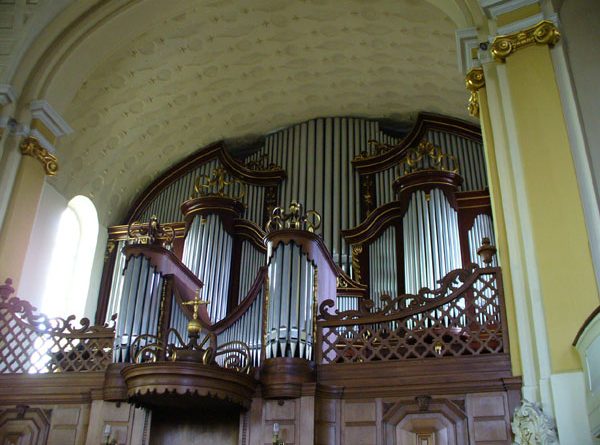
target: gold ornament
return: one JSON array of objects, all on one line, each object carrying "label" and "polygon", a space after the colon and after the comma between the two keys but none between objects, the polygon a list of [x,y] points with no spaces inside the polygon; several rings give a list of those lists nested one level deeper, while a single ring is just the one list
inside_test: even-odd
[{"label": "gold ornament", "polygon": [[506,58],[517,50],[532,45],[545,45],[554,46],[560,39],[560,33],[554,23],[548,20],[544,20],[539,23],[531,27],[509,35],[503,35],[495,37],[491,45],[491,54],[496,61],[504,62]]},{"label": "gold ornament", "polygon": [[465,81],[466,88],[470,91],[469,105],[468,106],[469,114],[474,117],[479,117],[480,106],[479,105],[479,90],[485,86],[485,79],[483,69],[480,67],[473,68],[467,73]]},{"label": "gold ornament", "polygon": [[58,159],[45,148],[41,146],[38,140],[33,137],[29,136],[24,138],[20,145],[20,150],[23,156],[24,155],[30,156],[40,161],[44,168],[46,175],[51,176],[56,176],[58,169]]}]

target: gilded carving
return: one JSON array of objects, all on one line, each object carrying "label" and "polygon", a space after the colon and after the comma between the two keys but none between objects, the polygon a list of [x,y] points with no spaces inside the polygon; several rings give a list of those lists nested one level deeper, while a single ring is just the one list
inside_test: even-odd
[{"label": "gilded carving", "polygon": [[243,182],[236,178],[231,177],[223,167],[217,167],[211,172],[210,176],[206,175],[201,175],[196,178],[194,185],[194,193],[191,199],[199,197],[210,196],[224,197],[227,196],[240,201],[245,195],[246,186]]},{"label": "gilded carving", "polygon": [[470,115],[474,117],[479,117],[480,106],[479,105],[479,90],[485,86],[485,79],[483,69],[480,67],[474,67],[467,73],[465,81],[466,88],[470,91],[470,95],[468,109]]},{"label": "gilded carving", "polygon": [[254,160],[251,160],[242,165],[246,168],[255,171],[277,171],[282,169],[275,164],[269,161],[269,158],[267,154],[265,154]]},{"label": "gilded carving", "polygon": [[150,219],[147,223],[142,223],[138,221],[132,222],[128,227],[128,238],[138,244],[156,244],[166,248],[170,248],[175,237],[175,232],[172,226],[160,224],[156,215],[152,215]]},{"label": "gilded carving", "polygon": [[449,171],[454,173],[458,173],[457,160],[453,155],[442,152],[441,148],[426,140],[422,140],[417,147],[412,148],[407,154],[405,158],[398,164],[398,177],[424,170],[428,170]]},{"label": "gilded carving", "polygon": [[517,50],[534,44],[554,46],[560,39],[560,33],[554,23],[548,20],[544,20],[539,23],[531,27],[509,35],[497,36],[492,42],[490,51],[494,59],[498,61],[504,62],[506,58]]},{"label": "gilded carving", "polygon": [[363,250],[362,245],[358,244],[352,245],[352,269],[354,278],[357,282],[361,282],[361,270],[360,266],[359,257]]},{"label": "gilded carving", "polygon": [[116,246],[116,242],[112,240],[108,240],[107,244],[104,257],[104,262],[106,262],[109,260],[110,256],[114,250]]},{"label": "gilded carving", "polygon": [[40,145],[39,141],[35,138],[30,136],[25,138],[24,138],[20,145],[20,150],[23,155],[30,156],[40,161],[44,168],[46,175],[51,176],[56,176],[58,169],[58,159],[46,149]]},{"label": "gilded carving", "polygon": [[376,140],[368,140],[369,150],[364,150],[359,153],[354,159],[355,161],[369,159],[377,157],[381,155],[389,152],[397,148],[401,144],[402,140],[399,140],[397,144],[392,144],[382,143]]},{"label": "gilded carving", "polygon": [[304,213],[302,204],[292,200],[287,213],[282,207],[277,207],[273,209],[271,216],[266,225],[266,231],[268,232],[285,229],[304,230],[311,232],[313,232],[319,228],[321,224],[321,217],[319,213],[313,210],[305,212]]}]

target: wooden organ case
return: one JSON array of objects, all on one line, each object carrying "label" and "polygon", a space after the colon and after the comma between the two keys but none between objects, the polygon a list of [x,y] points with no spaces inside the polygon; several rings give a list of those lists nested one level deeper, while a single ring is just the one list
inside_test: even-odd
[{"label": "wooden organ case", "polygon": [[[222,142],[208,146],[169,170],[139,197],[123,225],[110,228],[95,327],[90,331],[50,330],[10,294],[9,282],[3,289],[0,316],[19,321],[14,336],[55,336],[51,361],[40,366],[32,359],[1,362],[0,377],[31,371],[32,366],[46,378],[71,373],[95,375],[87,384],[98,403],[87,437],[105,437],[107,443],[127,443],[338,444],[449,444],[511,443],[510,416],[520,399],[520,378],[512,374],[501,271],[494,254],[494,233],[480,131],[468,123],[422,112],[410,131],[388,131],[375,120],[355,118],[317,118],[270,134],[248,154],[233,156]],[[131,406],[132,414],[118,426],[109,413],[111,406]]]}]

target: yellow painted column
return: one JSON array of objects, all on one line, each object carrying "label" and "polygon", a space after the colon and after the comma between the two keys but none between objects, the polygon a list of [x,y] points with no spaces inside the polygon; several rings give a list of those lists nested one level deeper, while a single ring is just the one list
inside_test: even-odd
[{"label": "yellow painted column", "polygon": [[496,60],[503,65],[503,95],[509,95],[510,108],[506,112],[512,113],[514,145],[511,149],[519,163],[524,189],[516,192],[525,194],[528,210],[529,222],[531,229],[533,252],[528,252],[529,257],[534,259],[542,300],[553,374],[582,369],[578,356],[571,344],[578,330],[586,318],[598,305],[599,299],[582,207],[561,104],[549,48],[560,37],[552,22],[542,22],[536,26],[510,36],[499,36],[492,43],[491,52]]},{"label": "yellow painted column", "polygon": [[504,295],[508,327],[511,362],[513,375],[518,376],[522,374],[521,358],[517,328],[516,310],[512,284],[508,244],[502,202],[501,190],[499,181],[495,150],[486,92],[483,68],[474,68],[466,75],[466,85],[471,94],[469,102],[469,111],[472,116],[480,118],[480,122],[486,157],[486,166],[488,174],[489,189],[492,209],[494,217],[494,230],[496,241],[497,253],[502,270]]},{"label": "yellow painted column", "polygon": [[28,137],[22,141],[20,148],[22,157],[15,180],[9,204],[0,236],[0,277],[2,281],[9,277],[13,279],[13,287],[18,288],[32,230],[46,175],[56,174],[57,166],[56,158],[40,145],[36,138]]}]

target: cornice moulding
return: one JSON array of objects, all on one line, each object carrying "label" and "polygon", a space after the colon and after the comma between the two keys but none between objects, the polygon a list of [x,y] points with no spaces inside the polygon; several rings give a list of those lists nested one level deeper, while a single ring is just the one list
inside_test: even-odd
[{"label": "cornice moulding", "polygon": [[17,94],[15,88],[8,84],[0,84],[0,108],[8,104],[15,102],[17,98]]},{"label": "cornice moulding", "polygon": [[31,102],[30,106],[32,119],[38,119],[56,138],[73,132],[73,130],[57,111],[45,100],[37,100]]},{"label": "cornice moulding", "polygon": [[480,5],[486,16],[492,20],[496,20],[499,16],[533,4],[540,4],[539,0],[479,0]]},{"label": "cornice moulding", "polygon": [[544,20],[553,22],[556,25],[558,25],[558,16],[555,14],[549,15],[545,14],[539,13],[511,23],[501,27],[496,30],[496,35],[501,35],[512,34],[526,29],[534,26]]},{"label": "cornice moulding", "polygon": [[459,69],[462,74],[466,74],[470,69],[479,64],[478,60],[472,57],[472,48],[479,48],[479,41],[476,28],[467,28],[458,30],[455,32],[457,51],[457,61]]}]

